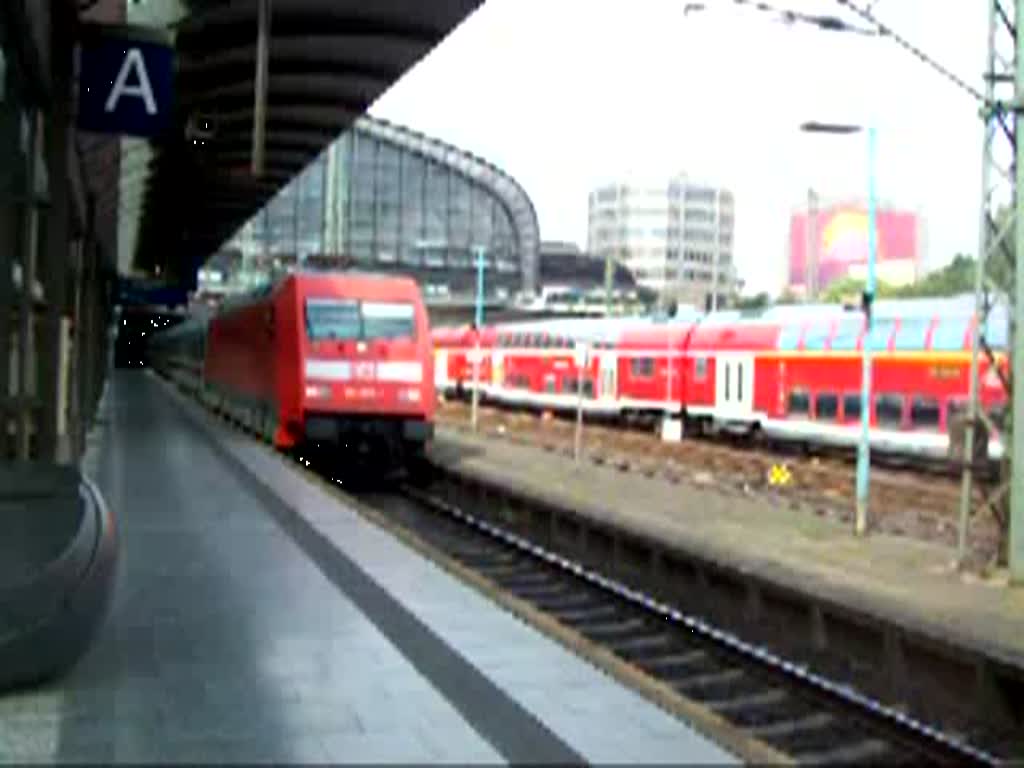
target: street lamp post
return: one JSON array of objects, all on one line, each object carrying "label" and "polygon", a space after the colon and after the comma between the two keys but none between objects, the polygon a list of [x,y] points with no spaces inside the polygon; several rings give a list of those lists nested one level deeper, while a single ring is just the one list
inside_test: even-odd
[{"label": "street lamp post", "polygon": [[836,124],[809,122],[801,126],[802,131],[814,133],[843,134],[857,133],[866,130],[867,137],[868,189],[868,240],[867,273],[863,298],[863,308],[865,319],[862,349],[861,409],[860,416],[861,426],[857,457],[856,476],[855,534],[862,537],[867,531],[870,464],[870,430],[872,391],[872,335],[873,319],[872,307],[875,291],[875,272],[877,245],[876,179],[875,174],[876,134],[874,126],[870,125],[865,129],[860,125]]},{"label": "street lamp post", "polygon": [[473,371],[473,385],[471,407],[471,424],[473,432],[477,431],[478,423],[479,396],[480,384],[480,368],[482,352],[480,339],[483,320],[484,272],[484,259],[486,248],[480,245],[476,250],[477,282],[475,302],[475,329]]}]

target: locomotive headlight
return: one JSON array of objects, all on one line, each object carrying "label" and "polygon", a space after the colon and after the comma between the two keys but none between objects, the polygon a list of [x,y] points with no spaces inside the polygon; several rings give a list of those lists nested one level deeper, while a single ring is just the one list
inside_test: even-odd
[{"label": "locomotive headlight", "polygon": [[331,389],[329,385],[321,384],[306,384],[305,389],[305,397],[313,399],[326,399],[331,397]]}]

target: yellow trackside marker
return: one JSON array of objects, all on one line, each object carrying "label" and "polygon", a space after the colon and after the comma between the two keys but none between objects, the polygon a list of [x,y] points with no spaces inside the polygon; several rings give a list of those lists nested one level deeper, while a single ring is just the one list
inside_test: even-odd
[{"label": "yellow trackside marker", "polygon": [[768,476],[769,484],[774,486],[781,485],[788,485],[792,479],[792,474],[787,466],[778,464],[772,466]]}]

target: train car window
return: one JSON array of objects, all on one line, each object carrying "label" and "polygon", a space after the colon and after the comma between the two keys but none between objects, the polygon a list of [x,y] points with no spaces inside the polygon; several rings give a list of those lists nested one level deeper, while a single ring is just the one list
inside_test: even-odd
[{"label": "train car window", "polygon": [[964,349],[966,335],[968,328],[968,318],[949,318],[947,319],[940,319],[932,336],[932,350],[959,351]]},{"label": "train car window", "polygon": [[544,383],[544,388],[545,392],[550,393],[555,393],[557,388],[557,382],[556,378],[553,374],[549,374],[545,376]]},{"label": "train car window", "polygon": [[731,379],[730,364],[725,362],[722,374],[724,378],[724,399],[728,402],[730,399],[730,381]]},{"label": "train car window", "polygon": [[935,399],[917,396],[913,398],[911,405],[910,418],[911,426],[916,427],[935,428],[939,426],[940,418],[940,408],[938,403]]},{"label": "train car window", "polygon": [[803,390],[794,390],[789,393],[788,399],[787,410],[788,415],[793,416],[807,416],[810,412],[810,398],[808,393]]},{"label": "train car window", "polygon": [[707,372],[707,357],[697,357],[695,360],[695,366],[694,377],[695,381],[702,381],[706,380]]},{"label": "train car window", "polygon": [[986,341],[989,346],[994,349],[1005,349],[1008,345],[1009,341],[1008,336],[1008,318],[1004,307],[995,307],[989,315],[988,320],[984,328]]},{"label": "train car window", "polygon": [[861,417],[861,394],[848,393],[843,396],[843,416],[845,420],[859,420]]},{"label": "train car window", "polygon": [[308,338],[313,341],[325,339],[352,340],[361,338],[363,331],[362,315],[358,300],[314,299],[306,299],[305,319]]},{"label": "train car window", "polygon": [[899,328],[896,332],[894,340],[894,349],[898,351],[924,350],[928,331],[931,324],[931,318],[907,318],[902,321]]},{"label": "train car window", "polygon": [[791,351],[798,349],[802,333],[802,326],[798,324],[783,327],[778,337],[777,346],[778,350]]},{"label": "train car window", "polygon": [[813,324],[807,330],[804,339],[804,346],[806,350],[815,351],[821,351],[825,349],[826,343],[831,333],[831,327],[827,324]]},{"label": "train car window", "polygon": [[653,376],[654,372],[654,358],[632,358],[630,365],[631,376],[635,378],[649,378]]},{"label": "train car window", "polygon": [[594,381],[589,377],[583,380],[583,393],[585,397],[592,398],[594,395],[595,388],[594,387]]},{"label": "train car window", "polygon": [[891,338],[895,323],[894,319],[880,319],[873,322],[871,331],[868,341],[872,350],[876,350],[883,351],[888,349],[889,342]]},{"label": "train car window", "polygon": [[363,301],[362,306],[364,337],[369,339],[415,338],[415,308],[413,304],[408,302],[381,302]]},{"label": "train car window", "polygon": [[737,400],[742,403],[743,400],[743,363],[737,363]]},{"label": "train car window", "polygon": [[840,321],[832,341],[831,348],[838,351],[848,351],[857,349],[858,344],[861,332],[863,328],[863,318],[847,318]]},{"label": "train car window", "polygon": [[877,396],[875,402],[875,413],[877,422],[879,426],[899,427],[902,423],[904,399],[901,395],[893,394],[883,394]]},{"label": "train car window", "polygon": [[815,418],[821,420],[835,420],[838,415],[838,396],[833,393],[820,393],[816,395],[815,406]]}]

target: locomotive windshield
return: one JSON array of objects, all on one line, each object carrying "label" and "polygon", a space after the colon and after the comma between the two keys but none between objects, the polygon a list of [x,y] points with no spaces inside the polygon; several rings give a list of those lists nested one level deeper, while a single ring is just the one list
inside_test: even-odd
[{"label": "locomotive windshield", "polygon": [[381,302],[335,299],[306,299],[306,322],[307,334],[310,340],[365,340],[407,338],[415,338],[415,306],[408,302]]}]

